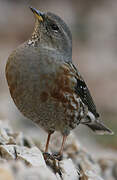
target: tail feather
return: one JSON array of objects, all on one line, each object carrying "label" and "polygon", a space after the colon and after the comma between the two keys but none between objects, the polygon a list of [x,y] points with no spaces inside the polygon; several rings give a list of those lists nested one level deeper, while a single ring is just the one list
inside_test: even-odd
[{"label": "tail feather", "polygon": [[99,123],[98,121],[98,123],[96,122],[92,124],[86,124],[87,126],[91,128],[91,130],[92,130],[96,133],[101,135],[105,134],[109,134],[112,135],[113,133],[110,129],[106,127],[103,123]]},{"label": "tail feather", "polygon": [[105,134],[109,134],[112,135],[113,133],[110,129],[103,124],[101,120],[95,118],[95,116],[90,112],[88,112],[88,114],[86,118],[86,122],[85,120],[82,124],[84,124],[88,126],[90,129],[91,127],[91,131],[92,130],[96,133],[101,135]]}]

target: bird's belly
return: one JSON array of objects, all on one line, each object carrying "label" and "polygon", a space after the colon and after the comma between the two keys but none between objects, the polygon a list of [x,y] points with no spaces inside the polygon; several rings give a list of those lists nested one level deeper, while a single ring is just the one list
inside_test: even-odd
[{"label": "bird's belly", "polygon": [[46,131],[55,130],[59,131],[64,134],[68,134],[70,130],[71,129],[75,128],[79,122],[79,114],[80,104],[78,99],[73,106],[72,102],[71,104],[72,100],[68,99],[71,98],[71,94],[67,93],[62,95],[59,94],[59,96],[56,94],[57,97],[53,97],[50,90],[50,87],[46,87],[46,85],[44,84],[50,84],[49,80],[44,83],[44,79],[43,82],[41,80],[39,85],[37,85],[36,80],[32,79],[34,80],[29,79],[26,81],[30,80],[30,87],[28,82],[27,81],[23,87],[22,84],[25,81],[20,79],[19,83],[17,78],[17,86],[11,86],[15,88],[12,89],[10,88],[11,95],[17,107],[22,114],[26,117],[30,119],[35,123],[45,129]]},{"label": "bird's belly", "polygon": [[[30,119],[38,125],[43,127],[46,131],[52,130],[56,130],[62,132],[63,134],[67,134],[70,130],[71,129],[75,128],[79,122],[81,118],[80,116],[81,112],[81,105],[80,98],[75,95],[69,88],[66,84],[61,84],[67,81],[64,80],[65,77],[58,74],[57,76],[52,70],[50,75],[47,70],[42,71],[36,66],[30,70],[28,66],[20,73],[20,68],[15,67],[14,70],[13,75],[10,70],[10,65],[8,70],[7,68],[7,80],[8,82],[11,95],[17,107],[23,115]],[[53,67],[53,69],[55,72],[55,67]]]},{"label": "bird's belly", "polygon": [[[79,122],[80,118],[78,118],[79,116],[79,108],[77,109],[73,107],[67,103],[60,102],[56,99],[52,97],[51,96],[50,94],[45,91],[42,92],[40,91],[32,93],[27,89],[27,92],[25,89],[25,93],[18,90],[18,92],[16,89],[16,93],[20,92],[18,96],[17,97],[13,94],[12,93],[12,97],[16,105],[22,114],[33,121],[35,123],[43,128],[47,131],[51,131],[49,130],[55,131],[55,130],[59,131],[64,134],[69,133],[70,129],[72,129],[76,127]],[[35,97],[34,95],[35,93]]]}]

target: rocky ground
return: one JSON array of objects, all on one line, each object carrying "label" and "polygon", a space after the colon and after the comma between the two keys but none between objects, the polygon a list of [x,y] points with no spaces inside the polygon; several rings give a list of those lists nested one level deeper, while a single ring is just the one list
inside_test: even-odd
[{"label": "rocky ground", "polygon": [[[32,141],[29,137],[25,137],[21,132],[18,133],[13,131],[11,127],[7,121],[0,121],[0,180],[117,180],[117,158],[111,158],[110,155],[108,159],[103,157],[104,151],[101,158],[96,158],[98,157],[93,157],[91,153],[86,151],[81,145],[73,133],[68,137],[66,145],[64,149],[63,157],[60,161],[52,157],[54,156],[47,156],[46,161],[44,160],[42,146],[40,141]],[[56,143],[50,145],[50,154],[54,153],[60,144],[59,140],[58,135],[54,135],[54,139]]]},{"label": "rocky ground", "polygon": [[[72,31],[73,37],[73,61],[79,69],[87,83],[90,89],[103,120],[105,120],[109,127],[115,132],[114,136],[102,136],[98,138],[103,145],[117,149],[117,127],[116,123],[117,111],[117,98],[116,94],[117,90],[117,85],[116,81],[117,73],[117,63],[116,59],[117,55],[117,40],[116,35],[117,25],[116,21],[117,13],[117,0],[112,0],[92,1],[72,1],[68,0],[62,1],[53,0],[47,1],[35,0],[31,1],[5,0],[6,1],[0,0],[0,180],[62,180],[111,180],[117,180],[117,153],[111,150],[107,151],[107,148],[102,149],[99,145],[93,143],[92,140],[93,135],[89,136],[87,132],[88,128],[83,131],[82,128],[76,129],[76,136],[72,133],[69,137],[64,150],[63,159],[60,161],[50,158],[45,162],[43,155],[43,151],[45,142],[44,135],[38,130],[39,132],[34,139],[35,130],[23,120],[24,119],[17,110],[10,97],[5,77],[5,67],[7,59],[12,50],[28,38],[32,31],[34,23],[34,19],[28,7],[30,5],[46,12],[49,11],[54,12],[62,17],[69,25]],[[50,145],[50,154],[56,152],[60,147],[61,141],[59,138],[58,134],[55,134]],[[28,132],[26,137],[23,132],[18,132],[19,130],[23,131],[23,127]],[[13,126],[20,128],[17,130],[12,130]],[[4,120],[8,118],[9,119],[10,125]]]}]

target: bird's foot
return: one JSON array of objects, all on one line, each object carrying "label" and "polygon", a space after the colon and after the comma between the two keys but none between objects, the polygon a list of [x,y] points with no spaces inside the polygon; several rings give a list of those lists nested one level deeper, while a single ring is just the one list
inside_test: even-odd
[{"label": "bird's foot", "polygon": [[59,161],[63,158],[60,158],[63,156],[61,156],[57,153],[52,154],[46,153],[44,151],[43,155],[46,163],[50,168],[52,168],[55,173],[58,173],[62,178],[62,174],[61,169],[59,165]]},{"label": "bird's foot", "polygon": [[52,154],[54,158],[58,160],[59,161],[61,161],[63,157],[61,154],[56,152],[57,153],[54,153]]},{"label": "bird's foot", "polygon": [[48,159],[52,159],[52,155],[46,152],[43,152],[43,155],[46,162]]},{"label": "bird's foot", "polygon": [[61,161],[63,157],[61,154],[56,152],[56,153],[51,154],[44,152],[43,153],[43,154],[45,161],[50,159],[51,160],[56,160]]}]

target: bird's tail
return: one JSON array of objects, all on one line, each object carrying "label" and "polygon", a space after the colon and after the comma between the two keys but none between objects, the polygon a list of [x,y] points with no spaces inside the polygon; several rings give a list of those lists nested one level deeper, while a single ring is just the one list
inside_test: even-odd
[{"label": "bird's tail", "polygon": [[102,121],[98,119],[94,119],[93,115],[94,116],[91,112],[89,112],[86,118],[86,121],[81,124],[84,124],[91,128],[91,130],[92,130],[96,133],[101,135],[105,134],[109,134],[112,135],[113,133],[109,128],[104,125]]},{"label": "bird's tail", "polygon": [[106,134],[111,134],[112,136],[113,133],[110,129],[103,124],[103,123],[96,122],[92,124],[86,124],[87,126],[91,128],[94,132],[101,135]]}]

